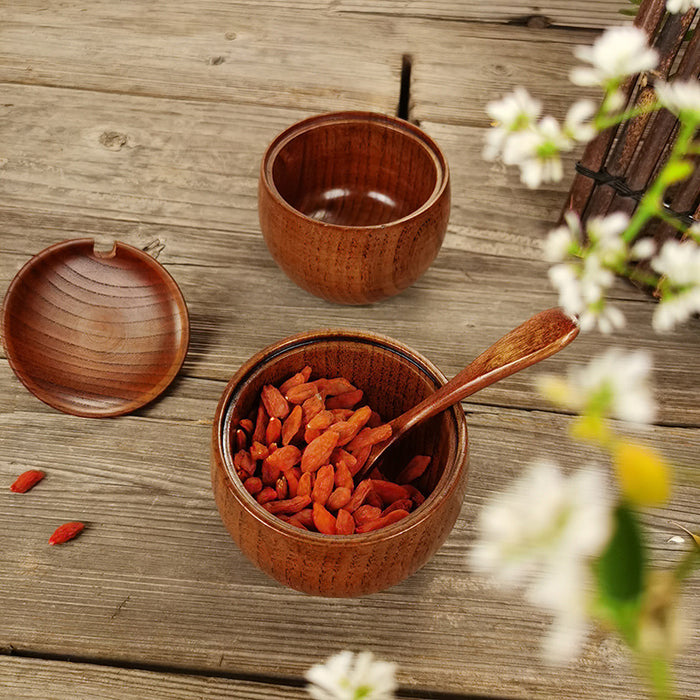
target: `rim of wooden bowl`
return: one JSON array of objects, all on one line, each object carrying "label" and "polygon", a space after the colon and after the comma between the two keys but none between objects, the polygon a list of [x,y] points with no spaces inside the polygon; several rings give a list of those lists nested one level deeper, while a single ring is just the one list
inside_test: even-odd
[{"label": "rim of wooden bowl", "polygon": [[[291,213],[308,222],[330,228],[368,230],[381,230],[410,220],[427,210],[442,196],[449,185],[449,167],[444,153],[434,140],[420,128],[405,120],[389,115],[368,111],[339,111],[315,115],[296,122],[277,135],[266,149],[261,162],[260,179],[262,184],[275,201]],[[280,193],[274,181],[272,170],[276,159],[283,147],[300,135],[327,125],[341,122],[374,122],[386,128],[392,129],[417,142],[430,156],[436,168],[436,184],[431,194],[422,205],[403,217],[379,224],[351,226],[316,220],[291,205]]]},{"label": "rim of wooden bowl", "polygon": [[243,486],[233,467],[233,457],[230,440],[224,438],[230,434],[231,408],[246,384],[266,366],[287,352],[319,341],[348,340],[382,347],[399,355],[410,362],[436,384],[436,388],[447,381],[445,375],[431,362],[421,354],[402,343],[386,335],[351,329],[322,329],[292,335],[264,348],[250,358],[236,373],[229,382],[218,403],[213,424],[215,444],[227,479],[231,484],[241,505],[259,522],[299,541],[334,542],[350,546],[358,546],[371,542],[389,539],[420,525],[431,513],[430,505],[441,499],[447,499],[458,486],[463,470],[468,470],[468,437],[466,417],[459,404],[450,409],[456,432],[456,453],[454,459],[447,465],[435,487],[422,505],[400,521],[374,531],[349,535],[332,535],[302,530],[286,522],[265,510]]},{"label": "rim of wooden bowl", "polygon": [[[21,382],[33,395],[48,405],[67,414],[84,417],[112,417],[129,413],[149,403],[161,394],[172,382],[182,367],[188,351],[190,336],[189,314],[183,294],[172,276],[157,260],[144,251],[121,241],[115,241],[111,250],[101,251],[95,249],[95,240],[90,237],[62,241],[45,248],[27,261],[11,281],[4,298],[0,318],[0,333],[10,367]],[[80,251],[97,261],[119,257],[121,252],[127,255],[121,258],[138,266],[145,266],[155,273],[162,281],[177,309],[173,317],[178,320],[177,331],[173,336],[175,340],[173,361],[159,376],[158,381],[134,398],[126,398],[104,394],[108,399],[122,399],[122,403],[113,403],[107,408],[91,407],[81,408],[77,404],[48,391],[36,383],[30,373],[24,370],[21,359],[15,350],[13,338],[7,336],[13,299],[20,286],[35,267],[70,248]],[[80,334],[76,331],[75,344],[80,346]]]}]

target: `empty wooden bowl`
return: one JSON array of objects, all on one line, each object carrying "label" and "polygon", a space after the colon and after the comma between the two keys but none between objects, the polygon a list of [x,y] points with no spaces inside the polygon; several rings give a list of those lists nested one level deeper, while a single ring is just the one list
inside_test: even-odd
[{"label": "empty wooden bowl", "polygon": [[450,202],[449,171],[444,155],[429,136],[409,122],[379,114],[363,112],[338,112],[311,117],[289,127],[270,144],[262,160],[259,190],[259,214],[262,233],[273,258],[288,276],[305,290],[333,302],[362,305],[395,295],[414,283],[432,263],[442,244],[448,223]]},{"label": "empty wooden bowl", "polygon": [[58,243],[37,254],[23,267],[10,284],[3,303],[1,326],[2,338],[10,365],[18,377],[32,393],[47,404],[64,412],[81,416],[104,417],[128,413],[154,399],[171,383],[184,362],[189,340],[189,324],[186,304],[176,282],[150,254],[118,241],[110,252],[95,252],[93,239],[77,239]]},{"label": "empty wooden bowl", "polygon": [[429,454],[433,459],[424,483],[427,500],[401,521],[372,532],[349,535],[329,535],[302,530],[268,513],[244,488],[233,464],[232,437],[241,419],[248,417],[266,383],[278,384],[309,364],[317,377],[344,376],[366,393],[363,400],[387,421],[420,401],[447,381],[441,372],[425,358],[404,345],[385,336],[353,331],[319,331],[299,334],[265,348],[243,365],[228,384],[218,405],[213,426],[211,471],[214,496],[223,522],[244,554],[259,568],[288,587],[314,595],[345,597],[362,595],[382,590],[406,578],[427,562],[447,537],[460,511],[467,479],[467,430],[464,412],[458,404],[407,434],[387,456],[381,467],[390,479],[415,454]]}]

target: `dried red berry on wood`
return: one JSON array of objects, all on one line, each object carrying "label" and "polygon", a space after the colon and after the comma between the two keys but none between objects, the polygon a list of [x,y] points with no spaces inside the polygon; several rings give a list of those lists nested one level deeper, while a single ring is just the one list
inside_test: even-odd
[{"label": "dried red berry on wood", "polygon": [[10,490],[17,493],[24,493],[29,490],[45,477],[45,472],[38,470],[28,470],[18,476],[10,487]]},{"label": "dried red berry on wood", "polygon": [[84,530],[85,524],[81,522],[74,521],[72,522],[65,523],[56,529],[49,539],[49,544],[51,545],[62,544],[74,538]]}]

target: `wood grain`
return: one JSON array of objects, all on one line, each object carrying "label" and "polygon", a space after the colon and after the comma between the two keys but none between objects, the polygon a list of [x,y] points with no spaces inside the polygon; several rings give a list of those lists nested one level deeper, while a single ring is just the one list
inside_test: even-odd
[{"label": "wood grain", "polygon": [[[76,6],[64,6],[59,13],[16,2],[5,8],[0,35],[0,82],[61,87],[109,93],[160,97],[222,105],[252,104],[303,110],[310,114],[343,109],[358,109],[394,113],[397,108],[403,55],[413,56],[412,103],[418,109],[428,95],[433,108],[485,124],[484,103],[522,83],[556,110],[585,93],[568,82],[567,74],[575,61],[572,51],[574,44],[591,44],[596,34],[588,31],[495,26],[400,16],[400,7],[394,13],[368,15],[338,12],[306,14],[284,2],[275,3],[275,11],[266,13],[260,3],[175,0],[165,14],[146,10],[140,0],[126,0],[117,4],[96,0],[87,12]],[[119,123],[120,112],[115,111],[105,141],[116,152],[136,145]],[[182,130],[193,138],[203,126],[195,122]],[[309,22],[314,26],[313,41],[308,40]],[[318,56],[323,56],[323,70],[318,70]],[[426,116],[419,109],[416,119]]]},{"label": "wood grain", "polygon": [[[568,182],[531,192],[520,184],[516,173],[481,161],[486,102],[523,83],[559,117],[579,94],[568,82],[573,44],[593,42],[597,30],[506,25],[534,12],[547,15],[556,25],[598,27],[615,17],[619,3],[552,0],[547,4],[452,2],[367,2],[360,0],[177,1],[155,9],[138,0],[79,4],[27,1],[3,6],[0,45],[0,295],[28,257],[57,240],[92,236],[108,251],[116,238],[154,251],[183,289],[192,317],[192,344],[181,375],[159,399],[129,416],[107,421],[69,417],[38,402],[16,380],[5,359],[0,359],[0,480],[8,484],[24,468],[44,468],[48,477],[23,497],[0,489],[0,674],[17,697],[138,697],[144,687],[152,697],[294,697],[305,669],[340,648],[367,649],[398,664],[401,686],[422,698],[445,692],[517,698],[644,698],[623,649],[613,637],[597,632],[571,668],[543,667],[538,646],[549,622],[515,595],[502,594],[469,571],[465,557],[475,537],[474,519],[484,502],[536,457],[553,458],[569,470],[601,456],[567,441],[569,417],[554,413],[533,391],[533,371],[523,372],[485,390],[464,404],[469,419],[471,469],[466,498],[455,527],[439,552],[419,573],[385,592],[339,605],[283,589],[254,568],[233,544],[216,511],[208,475],[210,426],[220,394],[234,371],[263,346],[309,328],[349,327],[389,334],[421,352],[450,377],[498,337],[534,313],[557,303],[540,255],[541,240],[560,212]],[[397,108],[402,57],[412,55],[411,111],[447,154],[455,195],[443,249],[424,277],[404,293],[371,307],[342,307],[317,300],[285,278],[265,250],[257,219],[257,174],[263,150],[277,132],[301,118],[330,109],[371,109],[390,114]],[[698,529],[698,324],[692,321],[672,335],[654,336],[647,331],[654,303],[620,282],[612,295],[628,318],[628,329],[611,340],[587,334],[540,368],[561,372],[613,344],[653,349],[661,423],[636,436],[660,449],[676,463],[674,498],[666,509],[644,513],[652,557],[664,566],[678,560],[688,543],[676,544],[673,520]],[[677,661],[679,692],[687,698],[698,695],[700,638],[694,630]],[[79,539],[58,548],[45,542],[58,523],[79,518],[89,525]],[[688,587],[687,617],[699,618],[698,577]],[[44,661],[8,657],[13,649],[62,660]],[[22,684],[28,672],[36,679],[36,692]],[[119,665],[155,668],[151,671],[117,669]]]},{"label": "wood grain", "polygon": [[[545,262],[494,254],[509,245],[515,256],[520,233],[482,230],[477,238],[468,227],[454,229],[432,267],[411,289],[370,309],[318,302],[286,278],[267,255],[260,233],[243,231],[239,233],[166,225],[95,219],[88,216],[21,213],[1,208],[4,235],[0,240],[0,295],[32,252],[32,240],[40,246],[72,234],[123,238],[140,247],[157,238],[166,244],[159,258],[181,287],[189,306],[192,330],[190,348],[183,370],[189,376],[227,381],[244,361],[263,347],[296,332],[317,328],[357,328],[387,334],[423,353],[450,378],[500,336],[540,310],[556,305],[556,295],[548,284]],[[692,425],[700,420],[695,388],[700,381],[700,367],[687,359],[696,355],[698,329],[692,322],[670,335],[655,336],[649,329],[653,306],[642,292],[619,281],[612,296],[628,319],[628,327],[608,342],[632,348],[653,348],[654,380],[662,423]],[[602,348],[598,334],[582,334],[570,347],[536,368],[511,377],[473,397],[477,403],[524,408],[549,408],[533,391],[533,377],[540,372],[562,372],[570,365],[582,365]],[[535,258],[536,242],[522,238],[524,248]],[[429,312],[450,307],[451,313]],[[483,299],[489,299],[488,314],[484,310]]]},{"label": "wood grain", "polygon": [[184,362],[189,342],[189,322],[186,303],[175,281],[155,259],[138,248],[117,241],[109,252],[95,251],[93,239],[85,238],[59,242],[39,252],[29,260],[11,282],[3,301],[0,335],[11,366],[24,385],[41,400],[62,411],[82,416],[109,417],[133,411],[155,398],[172,382]]},{"label": "wood grain", "polygon": [[[456,526],[443,548],[418,574],[386,592],[336,606],[330,600],[310,598],[277,586],[245,560],[221,525],[210,493],[207,465],[211,415],[222,383],[185,379],[179,388],[152,406],[147,416],[128,416],[107,423],[35,410],[32,396],[9,391],[7,372],[0,374],[2,394],[14,396],[13,410],[2,415],[3,443],[0,471],[6,481],[19,467],[45,468],[48,477],[25,498],[0,492],[2,541],[0,575],[4,606],[0,646],[54,653],[229,672],[300,676],[307,665],[340,648],[368,648],[400,665],[403,686],[492,695],[496,676],[498,692],[509,697],[644,697],[618,644],[608,636],[593,636],[580,660],[565,673],[539,665],[539,641],[547,622],[515,596],[504,596],[468,571],[465,554],[474,536],[473,517],[489,495],[500,489],[534,457],[554,458],[570,469],[596,457],[593,452],[564,445],[568,419],[545,413],[512,411],[466,404],[470,429],[471,473],[468,494]],[[647,515],[653,558],[666,565],[680,557],[679,546],[667,542],[676,532],[669,520],[691,525],[700,485],[693,478],[698,434],[685,428],[651,428],[640,436],[663,450],[679,465],[676,490],[670,508]],[[45,544],[55,522],[76,516],[89,524],[79,540],[57,549]],[[688,693],[700,680],[695,662],[700,640],[695,634],[679,660],[680,687]],[[689,585],[689,616],[698,614],[698,580]],[[376,635],[378,609],[402,611],[383,618]],[[407,627],[422,639],[420,651],[404,633]],[[260,655],[263,648],[275,648],[275,655]]]},{"label": "wood grain", "polygon": [[[234,698],[238,700],[308,700],[309,696],[303,687],[286,684],[247,680],[239,680],[213,676],[201,676],[182,673],[128,669],[104,666],[93,663],[83,663],[15,657],[0,657],[0,685],[13,700],[69,700],[122,700],[126,698],[147,698],[151,700],[230,700]],[[421,694],[410,697],[426,700],[433,696]],[[396,700],[407,700],[400,692]]]},{"label": "wood grain", "polygon": [[339,11],[386,15],[412,16],[438,18],[453,21],[488,22],[498,22],[528,25],[534,27],[546,27],[550,25],[557,25],[571,27],[603,27],[624,22],[626,18],[618,12],[625,7],[624,3],[611,2],[607,0],[546,0],[542,2],[517,2],[513,0],[497,0],[486,5],[478,0],[394,0],[378,3],[367,0],[341,0],[335,5]]},{"label": "wood grain", "polygon": [[408,577],[424,564],[446,539],[461,507],[467,480],[467,433],[462,411],[453,408],[418,427],[391,452],[383,466],[389,479],[416,454],[431,456],[431,467],[418,484],[427,501],[403,521],[366,533],[355,533],[351,538],[301,530],[266,513],[248,494],[234,469],[233,430],[255,410],[264,385],[277,386],[307,366],[313,368],[313,379],[343,377],[363,391],[362,405],[371,406],[386,422],[405,411],[435,390],[445,380],[429,362],[404,345],[376,334],[323,331],[297,334],[259,352],[239,369],[222,395],[214,417],[211,467],[214,496],[224,524],[248,559],[273,578],[294,589],[317,596],[353,597],[381,591]]},{"label": "wood grain", "polygon": [[406,121],[376,112],[331,112],[297,122],[275,138],[264,153],[261,166],[258,205],[261,231],[271,255],[286,274],[304,289],[324,299],[340,303],[365,305],[392,297],[410,286],[425,272],[439,252],[448,223],[450,206],[449,168],[439,147],[426,133]]}]

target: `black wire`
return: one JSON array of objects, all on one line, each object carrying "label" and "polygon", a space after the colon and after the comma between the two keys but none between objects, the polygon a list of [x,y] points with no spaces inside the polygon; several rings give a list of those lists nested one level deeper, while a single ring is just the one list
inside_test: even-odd
[{"label": "black wire", "polygon": [[[604,169],[600,171],[593,171],[577,161],[575,168],[578,173],[593,180],[598,184],[610,186],[615,192],[621,196],[631,198],[638,202],[641,200],[645,193],[645,189],[637,190],[632,190],[622,177],[610,175]],[[664,209],[667,214],[677,219],[681,222],[689,226],[693,225],[695,221],[690,212],[680,213],[673,210],[668,205],[664,204]]]}]

